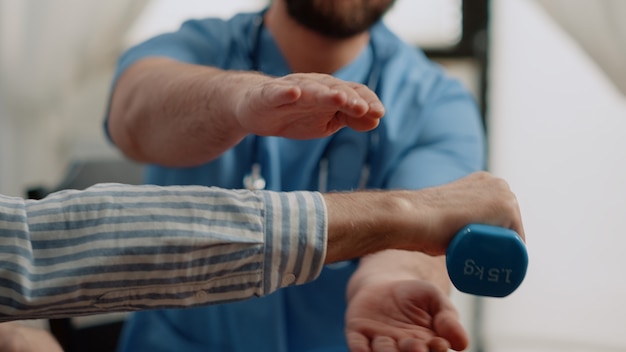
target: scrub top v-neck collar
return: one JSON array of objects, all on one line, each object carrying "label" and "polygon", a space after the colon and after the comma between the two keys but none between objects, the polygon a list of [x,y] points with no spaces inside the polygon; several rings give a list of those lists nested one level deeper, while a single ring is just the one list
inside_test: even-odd
[{"label": "scrub top v-neck collar", "polygon": [[[251,47],[251,63],[252,69],[274,76],[284,76],[292,72],[271,33],[263,23],[262,16],[254,25],[258,27],[253,31]],[[369,43],[353,61],[336,71],[333,76],[346,81],[358,82],[367,85],[373,90],[377,89],[380,69],[376,67],[374,47],[370,38]],[[252,136],[252,166],[250,172],[243,177],[243,187],[253,190],[265,189],[269,180],[265,176],[267,172],[261,151],[262,137]],[[327,191],[329,178],[328,167],[329,162],[327,153],[329,149],[326,145],[330,137],[324,139],[308,141],[313,144],[322,143],[326,146],[319,146],[324,149],[318,167],[318,191]],[[368,141],[367,149],[366,164],[363,168],[364,172],[359,183],[360,188],[364,187],[369,171],[369,157],[371,146]],[[367,139],[371,140],[372,136],[368,134]]]}]

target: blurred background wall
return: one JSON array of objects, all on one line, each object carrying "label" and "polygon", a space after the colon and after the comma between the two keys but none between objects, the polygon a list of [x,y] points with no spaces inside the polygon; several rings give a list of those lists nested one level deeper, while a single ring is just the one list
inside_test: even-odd
[{"label": "blurred background wall", "polygon": [[40,184],[51,186],[61,181],[71,160],[110,157],[117,155],[105,142],[101,126],[113,68],[118,56],[124,48],[124,37],[148,0],[121,0],[99,1],[63,0],[44,1],[22,0],[0,0],[0,98],[2,102],[1,130],[0,191],[5,194],[23,196],[26,188]]},{"label": "blurred background wall", "polygon": [[[492,1],[491,53],[489,102],[490,170],[508,180],[518,196],[525,222],[530,260],[526,280],[519,290],[507,299],[485,301],[484,330],[485,351],[509,352],[534,351],[540,352],[579,351],[609,352],[626,350],[626,274],[626,259],[624,255],[626,218],[626,94],[617,88],[626,83],[626,78],[622,73],[626,65],[626,33],[619,34],[626,17],[626,2],[587,0],[568,1],[546,0],[539,2],[524,0]],[[575,33],[584,32],[583,44],[592,38],[593,47],[585,46],[564,28],[573,28]],[[621,60],[621,71],[612,69],[612,65],[601,65],[593,58],[602,56],[600,63]]]},{"label": "blurred background wall", "polygon": [[[474,336],[470,350],[495,352],[626,351],[626,301],[626,277],[622,274],[626,259],[622,252],[626,239],[622,234],[626,221],[626,97],[623,91],[625,63],[624,0],[502,0],[490,2],[489,51],[485,114],[490,145],[489,170],[508,180],[519,199],[527,230],[530,265],[525,283],[512,295],[504,299],[479,299],[454,292],[465,323]],[[189,14],[228,16],[238,9],[262,7],[263,0],[218,1],[110,0],[105,2],[76,0],[0,0],[0,193],[23,197],[27,188],[41,185],[53,187],[63,180],[71,163],[82,160],[118,160],[122,158],[103,138],[101,125],[115,60],[127,46],[159,32],[176,28]],[[413,43],[438,50],[459,39],[458,8],[462,0],[400,0],[386,21]],[[440,59],[448,71],[461,79],[478,98],[481,94],[479,66],[471,60]],[[94,324],[104,321],[103,316],[86,320]]]}]

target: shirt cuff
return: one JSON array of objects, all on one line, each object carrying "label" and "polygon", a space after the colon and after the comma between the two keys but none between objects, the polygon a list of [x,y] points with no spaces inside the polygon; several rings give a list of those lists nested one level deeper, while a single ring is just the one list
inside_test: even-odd
[{"label": "shirt cuff", "polygon": [[263,279],[263,294],[266,295],[280,288],[307,283],[317,278],[321,272],[325,261],[327,241],[327,214],[326,205],[321,194],[317,192],[285,192],[259,191],[265,199],[265,236],[266,242]]}]

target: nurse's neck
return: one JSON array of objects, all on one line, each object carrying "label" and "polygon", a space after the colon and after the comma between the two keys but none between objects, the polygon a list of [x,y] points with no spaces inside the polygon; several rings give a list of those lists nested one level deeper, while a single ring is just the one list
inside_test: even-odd
[{"label": "nurse's neck", "polygon": [[331,74],[356,59],[369,42],[369,33],[365,32],[359,35],[346,39],[335,39],[322,36],[298,23],[290,17],[285,6],[282,1],[273,1],[265,17],[265,25],[271,33],[293,72],[314,72]]}]

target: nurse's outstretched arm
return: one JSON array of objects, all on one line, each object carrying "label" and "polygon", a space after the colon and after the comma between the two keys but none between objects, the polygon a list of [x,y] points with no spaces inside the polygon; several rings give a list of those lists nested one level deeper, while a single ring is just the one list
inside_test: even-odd
[{"label": "nurse's outstretched arm", "polygon": [[297,73],[278,78],[253,72],[227,71],[212,67],[194,65],[163,58],[148,58],[137,61],[121,74],[114,87],[107,121],[109,134],[116,145],[129,157],[138,161],[171,166],[194,166],[213,160],[238,143],[247,135],[276,136],[298,139],[308,139],[326,137],[346,126],[359,131],[366,131],[375,128],[384,113],[383,105],[372,91],[364,85],[340,80],[329,75],[313,73]]}]

